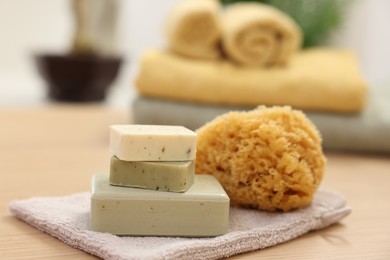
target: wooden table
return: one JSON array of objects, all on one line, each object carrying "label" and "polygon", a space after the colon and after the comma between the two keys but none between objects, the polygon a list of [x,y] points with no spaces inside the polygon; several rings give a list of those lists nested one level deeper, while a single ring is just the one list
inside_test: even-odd
[{"label": "wooden table", "polygon": [[[47,258],[54,259],[93,258],[93,256],[73,248],[13,217],[8,210],[8,203],[13,200],[37,196],[47,196],[64,195],[88,190],[91,176],[97,172],[108,171],[109,163],[108,140],[108,126],[112,124],[130,123],[130,114],[126,111],[109,108],[99,105],[49,105],[44,107],[30,109],[24,108],[0,109],[0,259],[23,258]],[[390,161],[388,156],[328,153],[328,167],[321,188],[338,191],[344,194],[353,209],[353,213],[340,223],[320,231],[312,232],[290,242],[266,249],[233,257],[240,258],[257,259],[261,257],[270,259],[390,259]]]}]

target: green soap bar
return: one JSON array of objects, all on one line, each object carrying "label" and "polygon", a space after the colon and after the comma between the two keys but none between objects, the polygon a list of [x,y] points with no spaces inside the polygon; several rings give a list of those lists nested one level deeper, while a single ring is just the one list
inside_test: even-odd
[{"label": "green soap bar", "polygon": [[93,177],[92,186],[90,229],[94,231],[101,232],[106,232],[118,235],[157,236],[179,236],[194,237],[215,236],[224,234],[228,232],[229,212],[229,198],[220,184],[215,177],[208,175],[195,175],[195,180],[193,185],[185,193],[163,192],[157,192],[152,190],[115,186],[109,184],[109,174],[98,174]]},{"label": "green soap bar", "polygon": [[135,187],[163,191],[184,192],[194,183],[194,161],[168,162],[133,162],[120,160],[115,156],[111,156],[110,177],[110,183],[113,185]]}]

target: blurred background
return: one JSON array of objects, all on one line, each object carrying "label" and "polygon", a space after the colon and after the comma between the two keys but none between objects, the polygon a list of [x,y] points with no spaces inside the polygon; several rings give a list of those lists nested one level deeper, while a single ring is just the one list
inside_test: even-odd
[{"label": "blurred background", "polygon": [[[69,50],[74,32],[75,23],[73,18],[71,1],[67,0],[15,0],[11,1],[0,0],[0,106],[33,106],[47,103],[45,83],[38,74],[33,58],[36,54],[45,52],[58,53],[63,53]],[[390,31],[388,27],[390,20],[388,13],[390,9],[390,0],[349,0],[348,7],[343,11],[342,24],[339,28],[335,30],[324,44],[331,46],[346,47],[354,50],[359,57],[361,69],[371,88],[390,87]],[[167,0],[163,1],[153,0],[139,1],[128,0],[119,2],[118,15],[117,40],[118,53],[125,60],[120,69],[118,76],[108,94],[105,104],[118,107],[128,107],[136,92],[132,86],[138,67],[138,57],[145,50],[152,47],[162,47],[166,46],[162,28],[168,11],[180,0]]]}]

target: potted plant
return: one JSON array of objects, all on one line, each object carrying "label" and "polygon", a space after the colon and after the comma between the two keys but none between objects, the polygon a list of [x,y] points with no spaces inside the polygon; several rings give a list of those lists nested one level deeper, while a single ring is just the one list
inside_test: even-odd
[{"label": "potted plant", "polygon": [[69,52],[62,55],[58,54],[42,54],[37,56],[36,59],[38,70],[47,83],[49,97],[56,100],[77,102],[88,101],[99,101],[104,99],[108,88],[115,78],[119,70],[121,59],[117,54],[116,37],[116,31],[118,7],[118,0],[72,0],[72,10],[74,15],[75,25],[75,32]]}]

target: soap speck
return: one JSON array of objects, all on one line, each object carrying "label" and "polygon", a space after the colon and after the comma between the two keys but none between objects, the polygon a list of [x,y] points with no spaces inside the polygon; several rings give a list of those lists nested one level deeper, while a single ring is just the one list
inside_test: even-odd
[{"label": "soap speck", "polygon": [[190,147],[187,151],[188,155],[191,151],[191,148]]},{"label": "soap speck", "polygon": [[163,154],[165,151],[165,145],[162,149]]},{"label": "soap speck", "polygon": [[158,187],[157,185],[156,190],[159,190],[159,186]]}]

